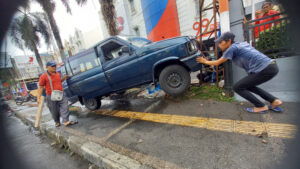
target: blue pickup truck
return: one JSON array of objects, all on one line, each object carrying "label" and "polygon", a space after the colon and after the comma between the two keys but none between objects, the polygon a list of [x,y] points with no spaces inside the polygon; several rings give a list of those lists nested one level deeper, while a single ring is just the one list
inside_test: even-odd
[{"label": "blue pickup truck", "polygon": [[133,37],[113,36],[101,42],[89,49],[66,59],[61,69],[62,76],[68,75],[71,77],[62,83],[67,96],[71,98],[77,97],[81,104],[84,104],[88,109],[93,110],[100,108],[101,104],[101,98],[117,92],[121,93],[130,88],[137,87],[145,84],[158,83],[165,92],[170,95],[181,95],[189,86],[191,81],[190,76],[190,72],[200,70],[202,65],[196,62],[196,58],[202,54],[198,49],[198,43],[195,39],[187,37],[180,37],[164,40],[157,42],[152,42],[146,39],[138,37]]}]

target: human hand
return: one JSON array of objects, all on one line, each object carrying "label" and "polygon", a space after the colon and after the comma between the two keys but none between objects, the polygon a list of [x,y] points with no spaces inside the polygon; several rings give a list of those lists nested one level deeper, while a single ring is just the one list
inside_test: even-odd
[{"label": "human hand", "polygon": [[40,97],[37,97],[37,103],[40,104]]},{"label": "human hand", "polygon": [[205,63],[207,60],[203,57],[199,56],[201,57],[197,57],[196,61],[199,63]]},{"label": "human hand", "polygon": [[63,81],[64,81],[70,77],[71,76],[67,75],[63,77],[62,80]]},{"label": "human hand", "polygon": [[245,16],[243,19],[243,24],[246,24],[247,22],[247,20]]}]

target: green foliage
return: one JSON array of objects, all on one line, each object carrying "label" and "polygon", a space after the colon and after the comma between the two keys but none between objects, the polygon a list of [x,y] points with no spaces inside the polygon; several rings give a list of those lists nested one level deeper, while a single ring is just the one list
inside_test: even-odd
[{"label": "green foliage", "polygon": [[24,13],[13,19],[10,30],[9,34],[12,39],[12,40],[20,49],[24,49],[24,46],[32,51],[40,44],[40,37],[44,37],[42,38],[44,39],[46,44],[49,44],[50,40],[50,35],[48,31],[46,22],[43,17],[44,15],[41,13]]},{"label": "green foliage", "polygon": [[276,53],[284,51],[286,51],[291,48],[290,47],[289,45],[290,39],[287,32],[287,28],[289,24],[290,23],[282,23],[281,25],[279,24],[275,25],[277,26],[272,26],[271,28],[264,31],[259,34],[259,38],[256,43],[256,49],[268,55],[272,58],[276,58],[277,57]]},{"label": "green foliage", "polygon": [[42,61],[39,54],[38,49],[39,44],[40,46],[41,37],[42,37],[47,45],[51,44],[50,43],[50,34],[48,30],[47,23],[45,16],[43,13],[36,12],[34,13],[29,13],[23,12],[21,11],[22,15],[19,15],[13,19],[12,23],[10,28],[9,35],[14,43],[21,49],[27,48],[35,53],[35,55],[41,69],[44,70],[43,67]]},{"label": "green foliage", "polygon": [[217,101],[230,102],[231,102],[235,101],[234,97],[229,97],[229,98],[224,96],[224,90],[214,85],[215,86],[211,86],[207,85],[205,86],[198,87],[196,86],[192,86],[188,92],[187,91],[187,96],[188,98],[197,99],[209,100],[209,99]]}]

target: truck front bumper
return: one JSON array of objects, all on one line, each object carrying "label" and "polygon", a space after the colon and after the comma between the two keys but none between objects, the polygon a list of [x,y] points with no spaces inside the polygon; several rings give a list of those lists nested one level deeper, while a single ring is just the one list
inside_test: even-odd
[{"label": "truck front bumper", "polygon": [[183,63],[193,72],[200,70],[201,70],[202,66],[202,64],[198,63],[197,64],[196,58],[202,55],[200,51],[199,51],[193,55],[180,59],[181,62]]}]

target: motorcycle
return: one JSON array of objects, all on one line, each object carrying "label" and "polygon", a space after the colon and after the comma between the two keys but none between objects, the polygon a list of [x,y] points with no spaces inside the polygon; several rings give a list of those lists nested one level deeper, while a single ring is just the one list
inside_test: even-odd
[{"label": "motorcycle", "polygon": [[32,95],[33,94],[28,94],[30,95],[22,96],[19,95],[15,97],[15,101],[17,105],[21,105],[25,102],[32,101],[33,102],[37,102],[37,97]]}]

